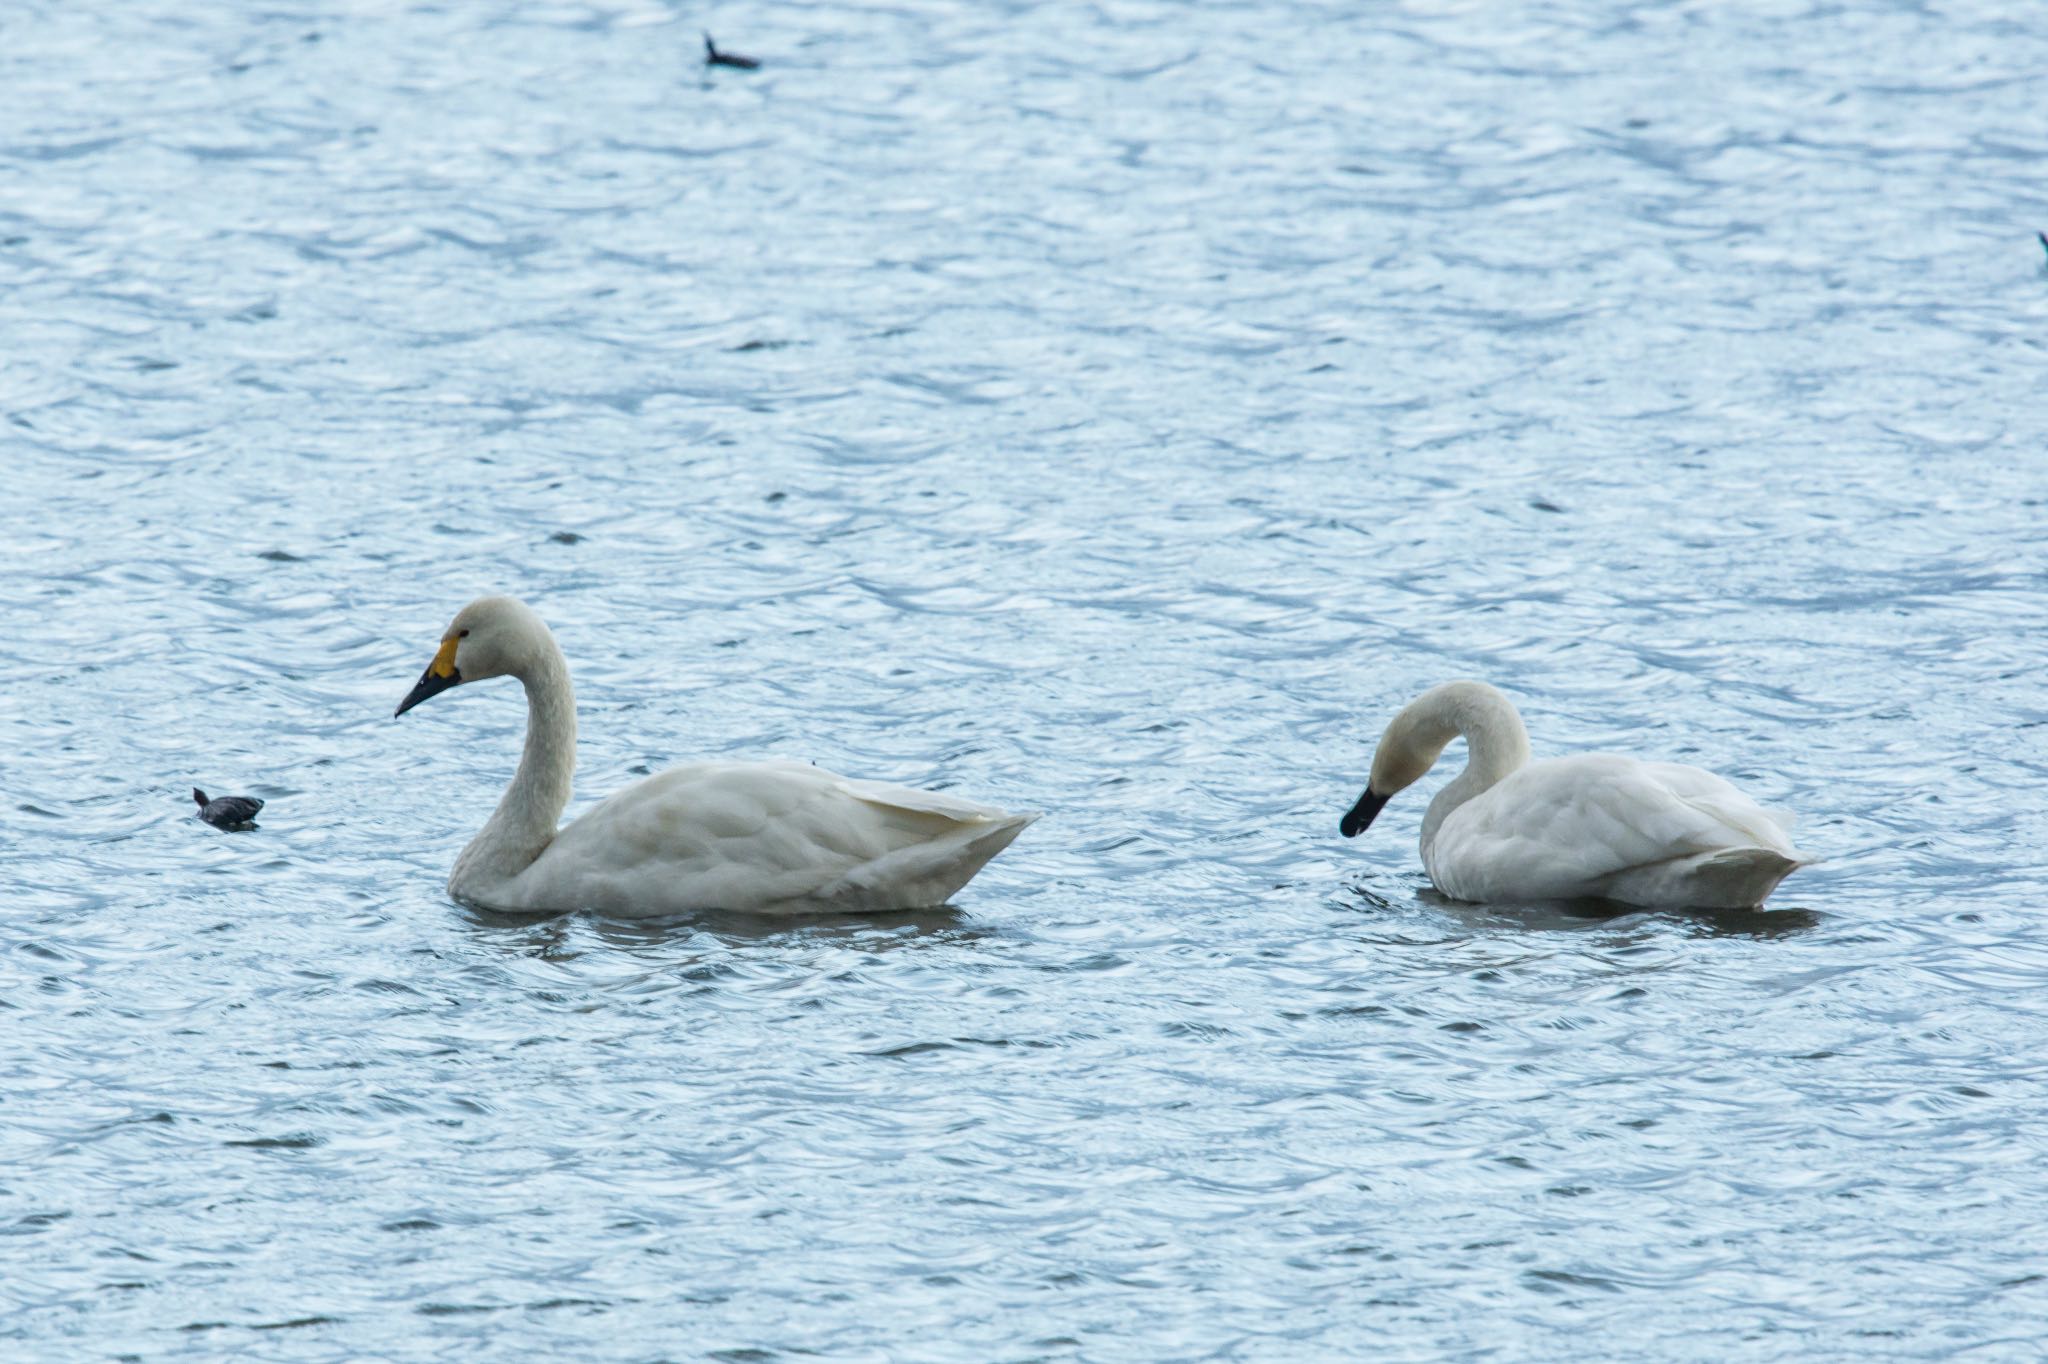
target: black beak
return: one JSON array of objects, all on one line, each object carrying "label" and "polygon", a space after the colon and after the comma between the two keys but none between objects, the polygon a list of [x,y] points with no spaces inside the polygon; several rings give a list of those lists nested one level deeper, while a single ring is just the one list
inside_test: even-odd
[{"label": "black beak", "polygon": [[395,719],[418,704],[458,684],[463,680],[458,669],[451,669],[447,676],[436,676],[431,663],[417,683],[405,697],[394,712]]},{"label": "black beak", "polygon": [[1366,829],[1385,805],[1390,797],[1376,794],[1368,787],[1354,806],[1345,814],[1340,822],[1340,833],[1347,838],[1353,838]]}]

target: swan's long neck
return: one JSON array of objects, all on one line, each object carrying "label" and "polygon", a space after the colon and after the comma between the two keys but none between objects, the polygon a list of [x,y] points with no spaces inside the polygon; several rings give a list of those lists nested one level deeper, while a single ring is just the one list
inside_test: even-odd
[{"label": "swan's long neck", "polygon": [[1430,762],[1455,736],[1465,738],[1469,755],[1464,771],[1434,796],[1424,817],[1420,841],[1426,855],[1442,822],[1454,811],[1529,762],[1530,748],[1526,730],[1511,701],[1496,689],[1480,682],[1454,682],[1432,689],[1407,709],[1415,713],[1417,745],[1430,747]]},{"label": "swan's long neck", "polygon": [[576,749],[575,700],[565,660],[550,635],[537,642],[531,663],[516,672],[525,688],[530,715],[519,769],[490,819],[458,858],[449,884],[456,893],[516,877],[539,857],[555,836],[562,811],[570,800]]}]

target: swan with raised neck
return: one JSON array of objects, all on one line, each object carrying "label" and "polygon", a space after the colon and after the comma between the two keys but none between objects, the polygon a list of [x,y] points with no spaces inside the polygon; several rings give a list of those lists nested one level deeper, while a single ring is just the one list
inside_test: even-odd
[{"label": "swan with raised neck", "polygon": [[491,817],[458,856],[449,879],[449,892],[459,898],[489,902],[491,887],[511,881],[535,862],[554,840],[561,816],[572,794],[577,738],[575,699],[566,660],[547,625],[524,603],[505,595],[474,600],[458,614],[443,636],[436,656],[394,713],[394,719],[426,699],[456,685],[502,676],[516,677],[525,691],[530,716],[519,766]]},{"label": "swan with raised neck", "polygon": [[1527,732],[1511,700],[1487,683],[1462,679],[1431,688],[1394,715],[1376,747],[1367,789],[1340,821],[1340,833],[1353,838],[1369,826],[1391,798],[1427,773],[1454,738],[1467,740],[1466,768],[1432,798],[1421,825],[1420,853],[1434,885],[1447,896],[1468,900],[1608,898],[1646,906],[1748,907],[1760,904],[1784,876],[1809,860],[1788,841],[1789,817],[1763,808],[1715,774],[1687,765],[1646,762],[1622,755],[1584,754],[1532,762]]},{"label": "swan with raised neck", "polygon": [[850,779],[801,763],[702,761],[678,765],[626,787],[563,828],[557,826],[571,796],[577,735],[574,693],[563,654],[542,618],[517,599],[494,595],[471,602],[450,623],[432,660],[398,707],[395,716],[450,688],[494,677],[515,676],[526,691],[529,720],[519,767],[490,818],[455,860],[447,888],[457,899],[493,908],[524,910],[594,909],[633,916],[720,909],[780,913],[918,908],[942,904],[1033,820],[949,795]]}]

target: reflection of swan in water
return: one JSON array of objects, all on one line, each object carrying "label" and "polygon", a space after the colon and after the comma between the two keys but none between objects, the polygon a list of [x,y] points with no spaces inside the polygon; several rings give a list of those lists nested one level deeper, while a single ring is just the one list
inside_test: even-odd
[{"label": "reflection of swan in water", "polygon": [[1575,933],[1606,930],[1628,919],[1639,925],[1669,924],[1695,937],[1780,938],[1806,932],[1820,925],[1823,916],[1807,909],[1662,907],[1633,906],[1610,900],[1590,900],[1478,904],[1457,900],[1425,888],[1417,898],[1442,913],[1449,914],[1476,934],[1491,936],[1505,928],[1543,932]]},{"label": "reflection of swan in water", "polygon": [[[1498,939],[1503,932],[1566,935],[1621,930],[1632,940],[1659,936],[1672,927],[1691,937],[1785,938],[1812,930],[1822,923],[1824,915],[1802,908],[1751,908],[1641,907],[1604,899],[1477,903],[1455,899],[1426,886],[1410,894],[1363,880],[1348,886],[1344,899],[1388,930],[1387,938],[1368,930],[1364,939],[1406,946],[1449,945],[1480,939]],[[1422,916],[1414,910],[1417,903],[1428,907]]]},{"label": "reflection of swan in water", "polygon": [[1432,882],[1443,894],[1466,901],[1605,899],[1652,907],[1746,908],[1759,905],[1785,876],[1809,860],[1788,840],[1789,817],[1762,808],[1719,777],[1698,768],[1611,755],[1585,755],[1532,762],[1525,728],[1508,697],[1482,682],[1458,681],[1432,688],[1393,717],[1375,750],[1369,787],[1339,825],[1346,838],[1366,828],[1391,796],[1425,775],[1451,740],[1463,735],[1468,745],[1467,768],[1430,801],[1419,846]]},{"label": "reflection of swan in water", "polygon": [[518,677],[528,694],[529,724],[521,765],[493,815],[456,860],[448,888],[460,900],[502,911],[592,909],[625,916],[659,916],[714,909],[776,914],[897,910],[941,905],[1034,820],[938,793],[850,779],[795,762],[694,762],[666,770],[616,793],[565,828],[556,827],[570,795],[576,737],[574,700],[565,660],[544,622],[511,597],[489,597],[470,603],[448,627],[436,656],[396,713],[459,684],[504,675]]},{"label": "reflection of swan in water", "polygon": [[567,917],[552,911],[500,911],[472,904],[467,907],[468,918],[481,943],[504,956],[569,962],[595,951],[608,960],[619,953],[643,959],[667,973],[719,972],[733,965],[733,952],[798,950],[820,945],[857,950],[867,957],[903,950],[975,943],[999,938],[1000,933],[950,907],[849,915],[779,916],[709,911],[674,917]]}]

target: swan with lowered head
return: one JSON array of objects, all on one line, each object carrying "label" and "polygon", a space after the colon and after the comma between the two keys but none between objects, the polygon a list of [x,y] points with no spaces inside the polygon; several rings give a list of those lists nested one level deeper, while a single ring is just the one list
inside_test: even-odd
[{"label": "swan with lowered head", "polygon": [[714,909],[769,913],[864,912],[940,906],[1037,817],[1015,815],[943,794],[844,778],[802,763],[701,761],[669,768],[614,794],[563,829],[556,825],[570,797],[576,745],[575,702],[564,657],[545,623],[526,604],[496,595],[471,602],[454,618],[429,666],[394,715],[459,684],[510,675],[523,683],[530,711],[524,751],[516,774],[492,816],[456,860],[447,888],[459,900],[499,910],[594,910],[625,916],[655,916]]},{"label": "swan with lowered head", "polygon": [[1433,798],[1424,816],[1419,849],[1433,884],[1448,897],[1470,901],[1602,898],[1648,907],[1746,908],[1760,905],[1786,875],[1810,860],[1789,841],[1790,817],[1758,805],[1720,777],[1696,767],[1596,753],[1531,762],[1527,733],[1513,704],[1497,689],[1477,681],[1454,681],[1432,688],[1400,711],[1388,725],[1374,754],[1368,788],[1339,824],[1345,838],[1362,833],[1391,797],[1423,776],[1455,737],[1467,739],[1467,768]]}]

